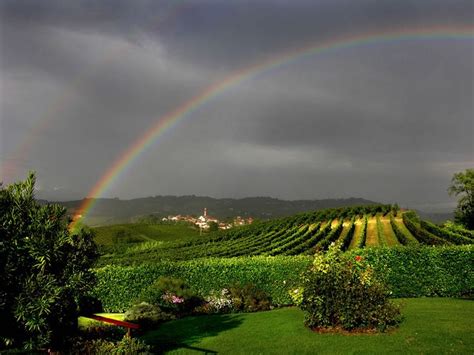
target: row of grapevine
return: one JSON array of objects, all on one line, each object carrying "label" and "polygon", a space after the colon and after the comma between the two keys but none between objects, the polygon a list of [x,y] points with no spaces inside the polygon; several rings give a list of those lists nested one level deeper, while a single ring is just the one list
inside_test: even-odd
[{"label": "row of grapevine", "polygon": [[447,239],[449,241],[454,244],[460,245],[463,244],[471,244],[473,241],[470,239],[461,235],[457,234],[441,228],[429,222],[425,221],[421,221],[420,226],[424,229],[425,229],[429,232],[441,238]]},{"label": "row of grapevine", "polygon": [[[421,221],[415,213],[394,211],[388,207],[374,206],[351,208],[347,211],[341,209],[332,209],[293,216],[265,222],[258,222],[254,225],[241,227],[183,243],[145,243],[102,258],[101,265],[109,263],[124,264],[155,262],[162,260],[186,260],[209,257],[227,258],[231,257],[264,255],[268,256],[285,255],[312,254],[317,250],[325,250],[333,242],[337,241],[343,250],[349,249],[381,246],[426,244],[431,245],[454,244],[471,244],[474,240],[465,236],[471,232],[463,230],[461,235],[452,229],[442,228],[428,222]],[[328,215],[335,218],[327,219]]]},{"label": "row of grapevine", "polygon": [[355,228],[355,217],[352,217],[350,224],[348,228],[347,232],[341,241],[341,249],[344,251],[348,249],[351,242],[354,236]]},{"label": "row of grapevine", "polygon": [[325,236],[331,228],[331,225],[329,222],[319,229],[317,233],[313,234],[313,236],[302,243],[298,244],[300,245],[295,245],[295,247],[287,252],[286,255],[295,255],[302,254],[308,251],[312,250],[312,249],[321,239],[325,237]]},{"label": "row of grapevine", "polygon": [[385,237],[382,223],[379,214],[378,216],[377,214],[376,219],[377,237],[379,246],[385,247],[387,245]]},{"label": "row of grapevine", "polygon": [[450,243],[440,238],[426,230],[422,229],[416,222],[417,216],[411,213],[407,212],[402,215],[403,222],[408,229],[420,243],[432,245],[439,245],[450,244]]},{"label": "row of grapevine", "polygon": [[340,220],[336,226],[336,227],[331,230],[324,239],[321,240],[316,246],[316,250],[327,250],[331,243],[337,240],[343,228],[343,220]]},{"label": "row of grapevine", "polygon": [[405,245],[414,245],[418,243],[418,242],[413,236],[409,235],[409,231],[404,230],[397,224],[393,215],[391,215],[390,218],[390,223],[394,232],[396,237],[400,243],[400,244]]},{"label": "row of grapevine", "polygon": [[369,216],[365,215],[362,222],[362,225],[359,236],[359,241],[358,248],[362,248],[365,246],[366,242],[366,234],[368,223],[368,217]]}]

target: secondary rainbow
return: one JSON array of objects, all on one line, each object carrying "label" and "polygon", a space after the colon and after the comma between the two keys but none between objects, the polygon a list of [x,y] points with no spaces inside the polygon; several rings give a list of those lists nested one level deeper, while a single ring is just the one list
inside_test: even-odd
[{"label": "secondary rainbow", "polygon": [[113,163],[88,194],[89,198],[85,199],[76,212],[76,216],[80,215],[84,217],[93,207],[96,200],[91,197],[100,197],[138,156],[156,142],[163,134],[180,121],[221,94],[245,81],[272,70],[294,62],[298,60],[318,54],[357,47],[373,45],[390,42],[416,41],[423,40],[474,40],[474,26],[449,26],[449,27],[411,28],[405,28],[382,32],[372,32],[334,38],[288,51],[251,65],[235,72],[223,79],[205,88],[198,94],[182,104],[177,108],[158,118],[156,123],[142,136],[138,139]]}]

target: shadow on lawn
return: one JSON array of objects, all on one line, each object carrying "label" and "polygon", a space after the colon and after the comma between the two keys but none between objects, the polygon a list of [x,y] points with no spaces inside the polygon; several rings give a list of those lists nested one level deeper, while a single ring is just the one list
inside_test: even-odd
[{"label": "shadow on lawn", "polygon": [[179,348],[184,348],[197,351],[208,354],[214,354],[218,353],[210,349],[205,349],[189,345],[196,342],[206,337],[215,336],[224,331],[237,327],[243,322],[238,314],[230,315],[225,315],[195,316],[169,322],[162,325],[157,329],[146,332],[141,338],[143,340],[154,348],[156,352],[160,353]]}]

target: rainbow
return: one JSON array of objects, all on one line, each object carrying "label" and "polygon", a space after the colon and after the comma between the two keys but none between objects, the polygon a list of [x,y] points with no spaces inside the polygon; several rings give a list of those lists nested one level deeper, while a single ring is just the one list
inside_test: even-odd
[{"label": "rainbow", "polygon": [[[91,197],[97,197],[102,195],[138,156],[149,148],[167,131],[194,112],[231,88],[236,86],[247,80],[254,78],[269,71],[308,57],[333,51],[342,50],[363,46],[375,45],[380,43],[427,40],[472,40],[474,36],[474,26],[451,26],[449,27],[411,28],[405,28],[383,32],[372,32],[329,39],[325,41],[311,44],[288,51],[239,70],[219,81],[203,89],[199,94],[184,102],[177,108],[158,118],[155,124],[143,135],[139,138],[113,163],[88,194],[89,198],[84,199],[75,215],[84,217],[94,206],[96,200]],[[74,226],[75,222],[70,225]]]}]

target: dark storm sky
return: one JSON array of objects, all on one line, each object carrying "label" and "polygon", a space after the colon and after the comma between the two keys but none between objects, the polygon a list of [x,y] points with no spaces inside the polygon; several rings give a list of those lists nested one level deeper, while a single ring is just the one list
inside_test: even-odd
[{"label": "dark storm sky", "polygon": [[[369,1],[362,0],[292,1],[28,1],[0,1],[0,74],[1,84],[0,158],[2,180],[8,182],[24,177],[28,170],[37,170],[42,197],[84,197],[115,159],[164,115],[215,82],[246,66],[295,48],[343,36],[405,28],[443,26],[474,26],[473,1]],[[219,95],[183,120],[135,160],[104,195],[125,198],[169,194],[191,194],[221,197],[268,196],[290,199],[304,199],[357,196],[380,201],[414,205],[450,203],[446,190],[453,173],[474,166],[473,127],[474,40],[470,39],[391,42],[351,48],[313,56],[251,78]]]}]

